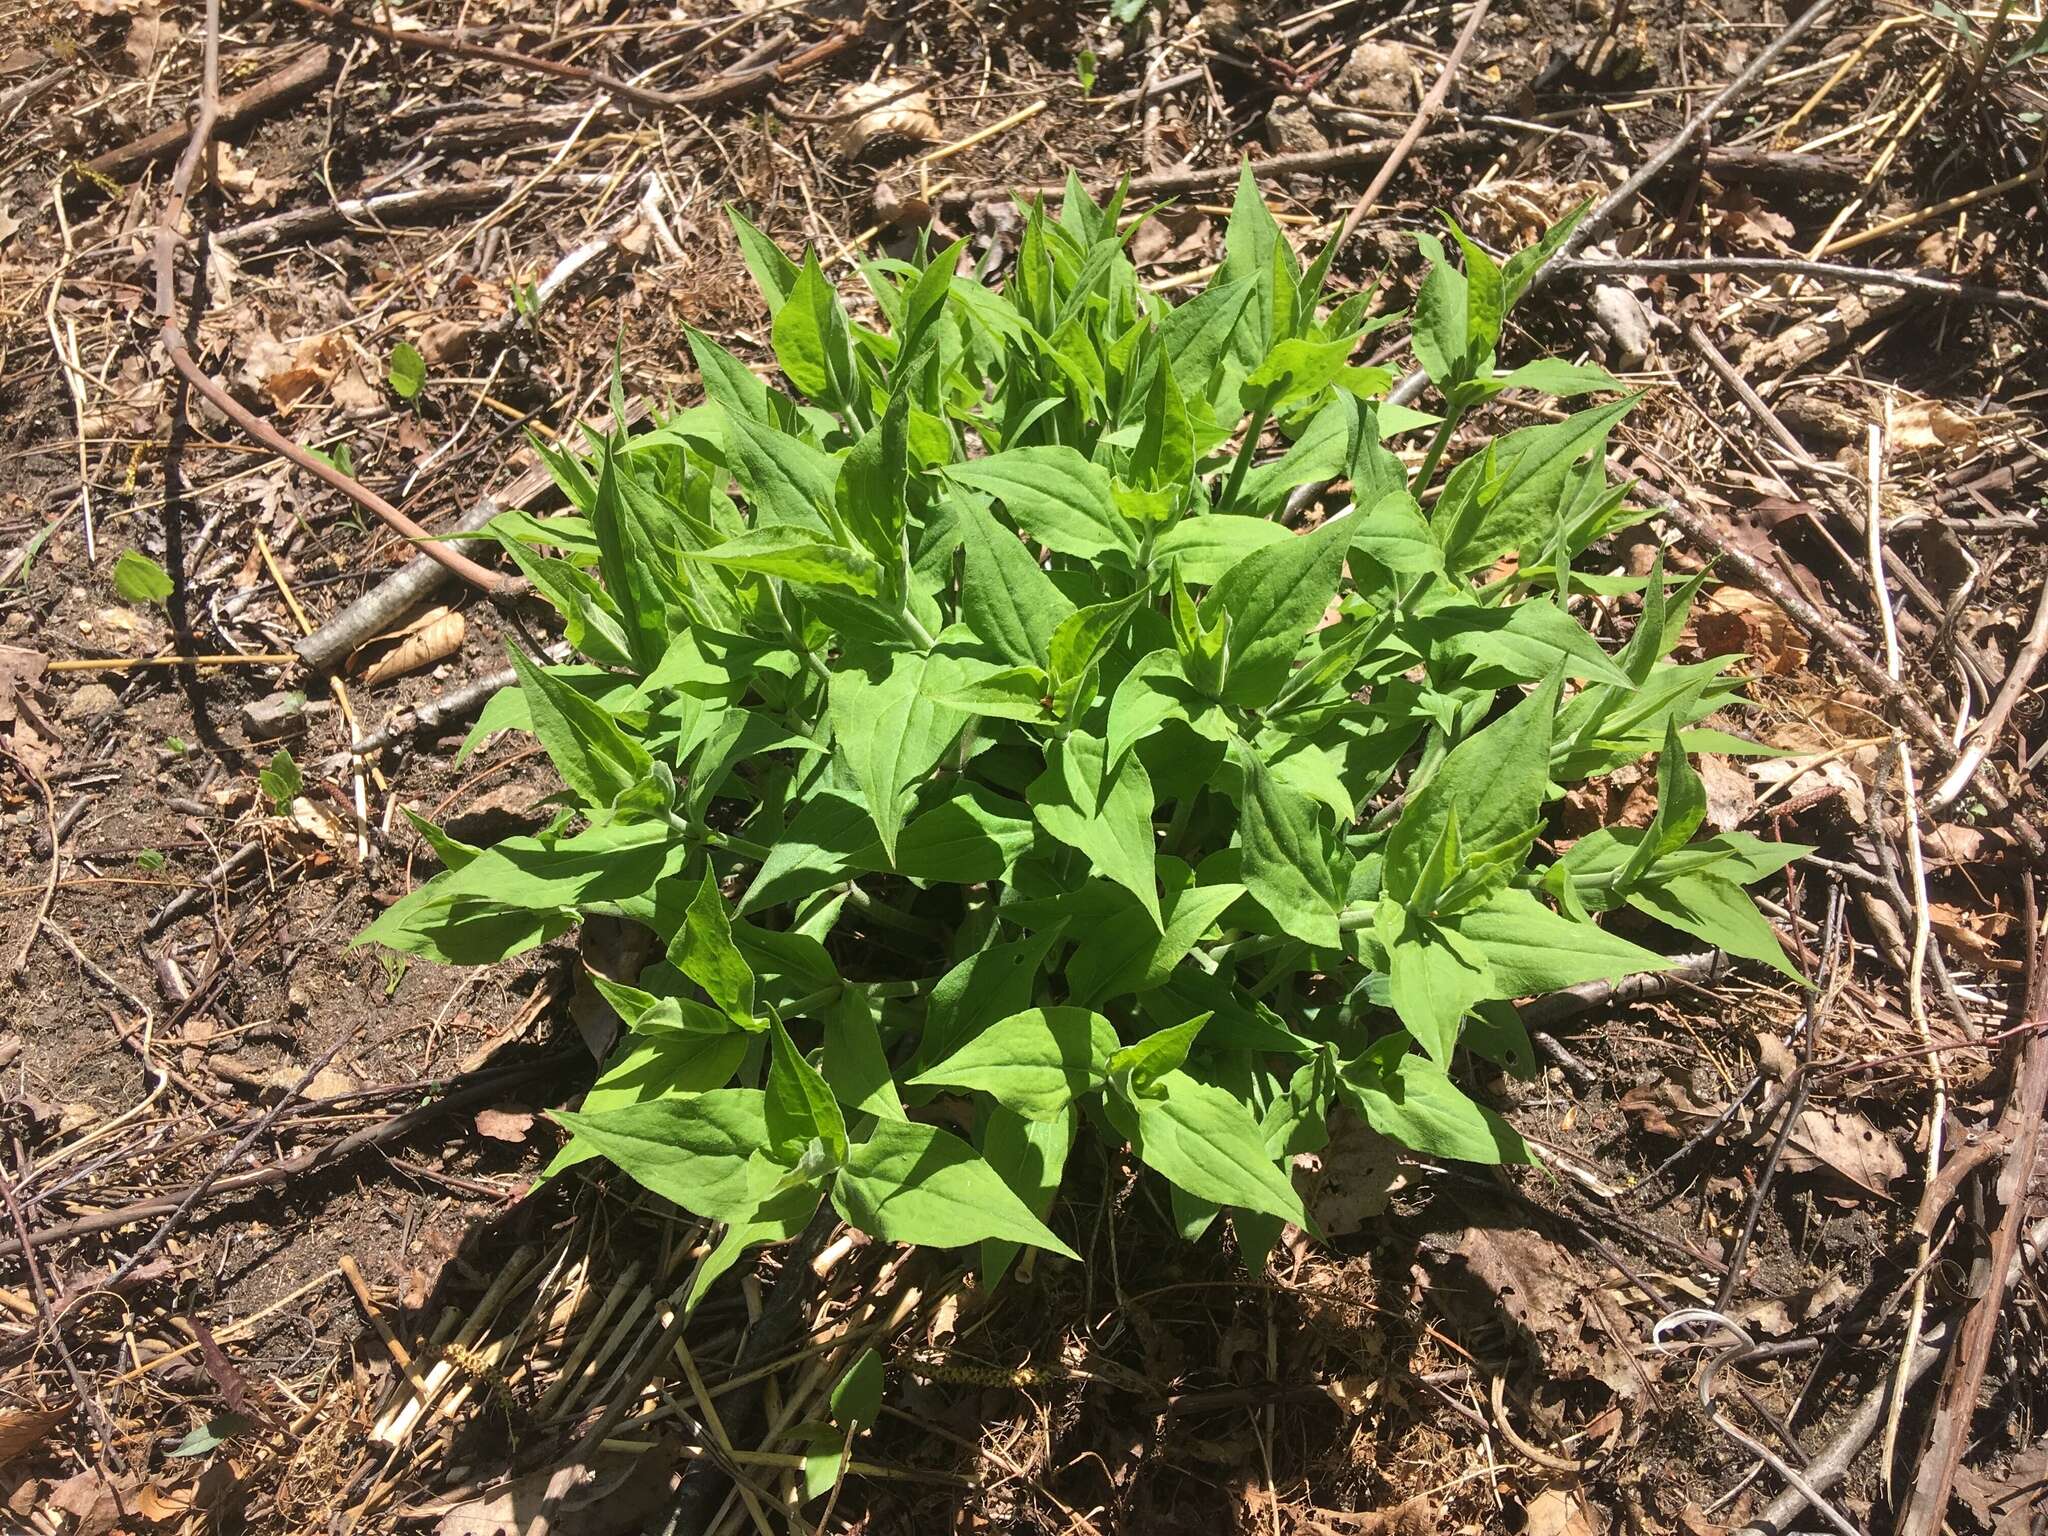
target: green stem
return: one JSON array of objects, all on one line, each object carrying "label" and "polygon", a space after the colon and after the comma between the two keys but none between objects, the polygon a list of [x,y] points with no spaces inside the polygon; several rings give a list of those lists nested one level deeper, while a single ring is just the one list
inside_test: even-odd
[{"label": "green stem", "polygon": [[938,925],[899,911],[874,897],[856,885],[850,884],[847,888],[847,905],[863,916],[899,932],[929,940],[941,938],[943,934]]},{"label": "green stem", "polygon": [[897,624],[904,634],[923,651],[930,651],[936,643],[935,639],[911,610],[907,600],[896,616]]},{"label": "green stem", "polygon": [[1258,444],[1269,414],[1270,404],[1275,392],[1270,386],[1260,397],[1253,407],[1218,510],[1227,512],[1234,507],[1255,455]]},{"label": "green stem", "polygon": [[1462,414],[1462,408],[1452,405],[1447,408],[1445,416],[1428,448],[1411,484],[1412,494],[1419,500],[1431,482]]}]

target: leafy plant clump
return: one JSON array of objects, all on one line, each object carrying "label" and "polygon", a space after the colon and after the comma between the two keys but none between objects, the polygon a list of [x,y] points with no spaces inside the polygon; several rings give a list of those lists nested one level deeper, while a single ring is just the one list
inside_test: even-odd
[{"label": "leafy plant clump", "polygon": [[[750,1246],[792,1237],[826,1201],[850,1224],[885,1241],[980,1248],[991,1284],[1022,1244],[1072,1256],[1053,1206],[1082,1127],[1157,1171],[1190,1238],[1227,1210],[1249,1263],[1305,1212],[1286,1171],[1341,1103],[1404,1145],[1447,1159],[1528,1160],[1522,1139],[1452,1080],[1459,1049],[1527,1075],[1532,1055],[1509,999],[1665,964],[1596,919],[1622,907],[1782,969],[1773,934],[1742,890],[1803,850],[1736,834],[1700,839],[1705,797],[1686,753],[1748,746],[1698,723],[1735,696],[1726,661],[1669,662],[1698,582],[1578,574],[1572,560],[1638,515],[1606,475],[1603,447],[1629,398],[1503,433],[1446,467],[1458,420],[1505,389],[1562,397],[1618,390],[1604,372],[1548,360],[1497,370],[1503,315],[1565,228],[1500,265],[1453,226],[1462,268],[1429,236],[1410,345],[1438,392],[1434,417],[1384,402],[1391,375],[1351,358],[1393,315],[1368,318],[1369,294],[1325,302],[1329,249],[1304,269],[1245,174],[1212,285],[1176,308],[1138,286],[1117,197],[1101,208],[1071,184],[1056,219],[1034,207],[1001,289],[955,273],[963,249],[862,267],[879,328],[852,320],[812,254],[798,266],[736,216],[743,251],[768,303],[786,395],[702,335],[690,339],[708,399],[637,437],[590,435],[587,457],[543,448],[574,515],[503,514],[489,530],[559,612],[580,661],[547,667],[514,650],[519,683],[493,698],[469,743],[510,728],[537,736],[566,786],[547,830],[478,849],[414,818],[446,866],[362,936],[443,963],[491,963],[604,916],[617,942],[585,946],[591,981],[627,1026],[554,1167],[603,1155],[650,1189],[723,1228],[690,1299]],[[1563,788],[1656,754],[1655,820],[1593,832],[1556,857],[1538,839]],[[1641,592],[1631,638],[1610,653],[1573,616],[1574,603]],[[1308,530],[1284,519],[1291,490],[1348,478],[1351,504]],[[1425,444],[1412,474],[1386,441]]]}]

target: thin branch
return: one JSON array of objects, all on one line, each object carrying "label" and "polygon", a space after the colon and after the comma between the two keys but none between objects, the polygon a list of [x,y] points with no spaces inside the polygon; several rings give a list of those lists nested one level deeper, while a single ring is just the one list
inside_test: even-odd
[{"label": "thin branch", "polygon": [[1941,274],[1914,270],[1897,270],[1779,257],[1624,258],[1571,258],[1563,264],[1566,270],[1598,276],[1603,274],[1746,275],[1761,279],[1782,276],[1807,278],[1859,286],[1886,286],[1976,303],[2048,312],[2048,299],[2014,290],[1964,283]]},{"label": "thin branch", "polygon": [[1434,83],[1377,173],[1346,216],[1335,237],[1338,247],[1344,245],[1399,171],[1430,120],[1441,107],[1460,66],[1490,9],[1491,0],[1478,0]]}]

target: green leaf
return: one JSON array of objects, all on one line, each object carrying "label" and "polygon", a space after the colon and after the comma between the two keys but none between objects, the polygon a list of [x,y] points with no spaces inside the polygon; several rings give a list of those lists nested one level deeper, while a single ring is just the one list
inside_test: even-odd
[{"label": "green leaf", "polygon": [[1312,1226],[1289,1179],[1267,1154],[1261,1130],[1248,1109],[1230,1093],[1176,1070],[1163,1074],[1153,1085],[1154,1093],[1134,1100],[1112,1094],[1103,1101],[1107,1117],[1144,1163],[1187,1192],[1214,1203],[1264,1212],[1307,1229]]},{"label": "green leaf", "polygon": [[800,584],[840,589],[871,597],[880,592],[880,566],[866,553],[826,542],[795,527],[760,527],[710,549],[682,551],[685,559],[765,574]]},{"label": "green leaf", "polygon": [[863,652],[831,675],[829,706],[837,756],[858,784],[887,856],[892,860],[915,786],[930,773],[958,737],[966,717],[936,701],[928,691],[949,691],[955,672],[943,658],[912,651]]},{"label": "green leaf", "polygon": [[1465,352],[1472,376],[1480,376],[1482,369],[1488,365],[1500,338],[1505,305],[1501,272],[1488,253],[1471,240],[1453,220],[1448,222],[1464,256],[1466,280],[1466,337]]},{"label": "green leaf", "polygon": [[1029,788],[1034,817],[1052,836],[1086,854],[1098,876],[1114,881],[1136,895],[1157,931],[1162,925],[1154,868],[1155,845],[1151,817],[1155,802],[1149,777],[1137,753],[1128,754],[1111,775],[1106,774],[1105,742],[1078,729],[1048,751],[1048,768]]},{"label": "green leaf", "polygon": [[426,377],[426,366],[422,354],[412,344],[401,341],[395,345],[388,364],[387,379],[392,389],[401,399],[411,401],[421,393]]},{"label": "green leaf", "polygon": [[854,1227],[884,1241],[955,1248],[993,1238],[1044,1248],[1073,1260],[1079,1257],[1044,1225],[986,1161],[964,1142],[937,1127],[906,1121],[880,1120],[866,1140],[853,1146],[832,1191],[833,1207]]},{"label": "green leaf", "polygon": [[1525,849],[1536,832],[1549,777],[1550,741],[1560,685],[1554,676],[1505,715],[1453,748],[1419,791],[1412,793],[1387,842],[1384,880],[1388,892],[1405,903],[1422,883],[1425,863],[1442,838],[1446,819],[1455,813],[1465,848],[1498,851],[1501,862],[1519,863],[1519,849]]},{"label": "green leaf", "polygon": [[915,1085],[933,1084],[986,1092],[1014,1113],[1033,1121],[1050,1121],[1062,1117],[1074,1100],[1101,1087],[1119,1042],[1113,1025],[1100,1015],[1079,1007],[1032,1008],[997,1021],[911,1080]]},{"label": "green leaf", "polygon": [[1589,364],[1573,364],[1557,358],[1546,358],[1523,364],[1493,382],[1501,389],[1525,388],[1565,398],[1598,391],[1619,391],[1626,387],[1602,368]]},{"label": "green leaf", "polygon": [[1144,1096],[1168,1073],[1182,1068],[1196,1039],[1213,1016],[1211,1012],[1203,1012],[1178,1024],[1166,1027],[1114,1052],[1108,1059],[1107,1073],[1131,1095]]},{"label": "green leaf", "polygon": [[174,586],[171,577],[157,562],[136,550],[127,550],[120,555],[113,566],[112,581],[117,592],[126,602],[162,605],[173,594]]},{"label": "green leaf", "polygon": [[[1519,1134],[1495,1113],[1474,1102],[1453,1084],[1441,1066],[1411,1053],[1388,1060],[1390,1052],[1376,1048],[1360,1060],[1341,1067],[1338,1080],[1339,1092],[1372,1128],[1410,1148],[1435,1156],[1479,1163],[1530,1162],[1534,1160]],[[1406,1043],[1397,1035],[1392,1039],[1396,1051]]]},{"label": "green leaf", "polygon": [[859,987],[846,987],[827,1011],[822,1070],[837,1100],[851,1108],[885,1118],[906,1118],[870,1003]]},{"label": "green leaf", "polygon": [[1295,337],[1277,342],[1245,381],[1244,390],[1269,395],[1268,408],[1277,413],[1296,401],[1308,399],[1329,386],[1344,370],[1353,347],[1353,338],[1347,336],[1324,342]]},{"label": "green leaf", "polygon": [[1443,260],[1433,262],[1417,292],[1411,341],[1415,357],[1433,384],[1446,393],[1469,374],[1467,363],[1467,279]]},{"label": "green leaf", "polygon": [[1143,600],[1143,593],[1077,609],[1057,626],[1048,644],[1050,678],[1056,693],[1065,691],[1101,659]]},{"label": "green leaf", "polygon": [[1453,921],[1458,932],[1483,952],[1499,983],[1499,996],[1535,996],[1594,980],[1617,980],[1628,975],[1669,969],[1669,959],[1584,921],[1568,918],[1544,906],[1532,892],[1512,887],[1495,892],[1485,905],[1459,913]]},{"label": "green leaf", "polygon": [[607,808],[621,794],[647,777],[653,760],[645,748],[625,735],[610,713],[508,643],[508,653],[536,734],[567,788],[588,808]]},{"label": "green leaf", "polygon": [[1113,771],[1135,743],[1150,735],[1167,719],[1188,720],[1209,706],[1188,681],[1175,650],[1163,649],[1149,653],[1135,662],[1119,684],[1109,706],[1105,745],[1107,766]]},{"label": "green leaf", "polygon": [[1414,498],[1404,486],[1383,494],[1368,507],[1346,520],[1350,548],[1369,557],[1397,574],[1415,574],[1440,570],[1442,555]]},{"label": "green leaf", "polygon": [[951,466],[945,471],[947,478],[1000,500],[1013,520],[1034,540],[1059,553],[1090,560],[1112,550],[1135,554],[1136,535],[1116,507],[1108,472],[1067,446],[1036,446],[1010,449],[968,463]]},{"label": "green leaf", "polygon": [[1637,888],[1627,895],[1629,904],[1667,924],[1730,953],[1768,965],[1802,984],[1805,980],[1786,957],[1784,949],[1770,925],[1748,896],[1736,885],[1713,874],[1683,875]]},{"label": "green leaf", "polygon": [[1213,375],[1230,353],[1232,342],[1257,286],[1251,277],[1237,277],[1227,280],[1219,279],[1197,298],[1168,312],[1158,327],[1166,355],[1182,396],[1191,399],[1208,399]]},{"label": "green leaf", "polygon": [[824,1077],[797,1049],[779,1020],[770,1019],[771,1054],[764,1106],[770,1153],[782,1161],[794,1163],[813,1139],[821,1143],[830,1167],[843,1165],[848,1151],[847,1127],[837,1100]]},{"label": "green leaf", "polygon": [[173,1448],[165,1454],[172,1458],[191,1458],[209,1454],[221,1446],[257,1428],[257,1421],[244,1414],[224,1410],[212,1414],[204,1424],[196,1426]]},{"label": "green leaf", "polygon": [[965,576],[961,588],[960,617],[967,627],[1006,662],[1047,668],[1050,640],[1058,625],[1074,611],[1074,604],[1064,597],[1018,538],[1000,524],[985,510],[973,505],[963,507],[959,521],[965,560]]},{"label": "green leaf", "polygon": [[1085,932],[1065,968],[1066,981],[1074,999],[1086,1006],[1161,986],[1231,904],[1245,893],[1246,887],[1232,882],[1169,888],[1162,907],[1162,929],[1156,933],[1133,921],[1116,921],[1093,926]]},{"label": "green leaf", "polygon": [[935,701],[949,708],[971,714],[1037,723],[1052,723],[1053,716],[1047,702],[1052,690],[1052,683],[1046,672],[1037,666],[1008,667],[987,674],[937,697]]},{"label": "green leaf", "polygon": [[1331,871],[1326,837],[1314,801],[1278,779],[1254,750],[1240,746],[1233,755],[1243,775],[1242,879],[1250,892],[1286,934],[1317,947],[1335,949],[1339,942],[1338,916],[1343,908],[1343,899]]},{"label": "green leaf", "polygon": [[[983,1156],[1009,1186],[1041,1221],[1048,1213],[1056,1196],[1075,1133],[1077,1113],[1071,1110],[1051,1123],[1027,1120],[996,1104],[987,1114],[981,1139]],[[983,1283],[992,1289],[1019,1249],[1017,1245],[1000,1238],[983,1240],[980,1257]]]},{"label": "green leaf", "polygon": [[[1480,493],[1478,518],[1452,542],[1445,544],[1445,566],[1460,573],[1488,566],[1507,550],[1540,550],[1551,533],[1575,467],[1588,456],[1602,452],[1609,432],[1633,407],[1639,396],[1632,397],[1577,413],[1564,421],[1520,429],[1496,439],[1491,448],[1498,475]],[[1440,497],[1436,520],[1440,525],[1447,509]]]},{"label": "green leaf", "polygon": [[303,785],[302,774],[288,749],[279,748],[258,776],[259,788],[278,815],[288,814],[294,801],[299,798]]},{"label": "green leaf", "polygon": [[846,1431],[855,1433],[876,1423],[879,1416],[884,1384],[881,1358],[871,1346],[862,1350],[832,1389],[829,1400],[834,1421]]},{"label": "green leaf", "polygon": [[934,984],[927,1010],[925,1028],[913,1066],[928,1064],[960,1042],[974,1037],[996,1020],[1029,1008],[1037,974],[1060,930],[1054,926],[1021,941],[992,945],[962,960]]},{"label": "green leaf", "polygon": [[782,307],[797,284],[799,269],[768,236],[741,214],[736,206],[727,204],[726,212],[738,241],[743,260],[768,306],[771,317]]},{"label": "green leaf", "polygon": [[1498,982],[1486,951],[1448,925],[1437,925],[1388,901],[1382,904],[1379,936],[1389,955],[1391,998],[1396,1012],[1409,1032],[1436,1062],[1448,1066],[1466,1013],[1480,1000],[1497,995]]},{"label": "green leaf", "polygon": [[732,473],[748,501],[756,528],[792,527],[830,538],[830,529],[824,511],[833,506],[839,470],[836,460],[811,444],[751,415],[729,408],[726,414]]},{"label": "green leaf", "polygon": [[843,523],[877,560],[891,562],[900,559],[908,509],[906,496],[909,471],[908,421],[910,408],[907,396],[899,392],[891,398],[880,422],[856,442],[842,460],[834,490],[834,504]]},{"label": "green leaf", "polygon": [[1270,703],[1283,686],[1306,635],[1322,617],[1336,593],[1345,560],[1347,531],[1344,520],[1333,520],[1314,531],[1256,551],[1221,577],[1199,606],[1204,624],[1226,616],[1231,623],[1227,641],[1228,669],[1223,695],[1227,702],[1253,709]]},{"label": "green leaf", "polygon": [[671,963],[704,991],[737,1026],[748,1031],[760,1028],[754,1014],[755,980],[753,970],[734,942],[723,896],[708,864],[667,953]]},{"label": "green leaf", "polygon": [[1633,686],[1628,677],[1581,626],[1547,597],[1534,597],[1506,608],[1487,609],[1460,605],[1447,606],[1429,615],[1418,627],[1420,633],[1437,637],[1444,650],[1506,671],[1521,681],[1539,682],[1557,675],[1629,688]]},{"label": "green leaf", "polygon": [[1211,586],[1256,551],[1296,538],[1286,527],[1262,517],[1209,513],[1186,518],[1164,531],[1153,543],[1154,566],[1176,567],[1182,580],[1196,585]]},{"label": "green leaf", "polygon": [[551,1117],[650,1191],[695,1214],[727,1223],[748,1219],[758,1210],[761,1191],[749,1181],[749,1161],[766,1153],[769,1143],[765,1093],[748,1089],[721,1089],[685,1098],[660,1100],[583,1115],[556,1110]]},{"label": "green leaf", "polygon": [[792,384],[803,394],[836,410],[850,409],[860,388],[847,320],[835,289],[825,278],[813,250],[807,249],[801,268],[783,303],[773,312],[772,337],[777,361]]},{"label": "green leaf", "polygon": [[727,1221],[718,1241],[697,1268],[683,1302],[686,1315],[693,1310],[714,1281],[730,1269],[749,1248],[788,1241],[801,1233],[815,1216],[821,1197],[818,1188],[808,1184],[789,1185],[786,1171],[758,1154],[747,1166],[748,1186],[754,1197],[751,1206]]}]

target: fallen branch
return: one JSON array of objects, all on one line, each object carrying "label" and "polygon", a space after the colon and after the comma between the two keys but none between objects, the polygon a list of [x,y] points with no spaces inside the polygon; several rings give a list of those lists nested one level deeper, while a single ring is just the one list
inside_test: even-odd
[{"label": "fallen branch", "polygon": [[[1337,175],[1379,162],[1401,143],[1397,138],[1379,138],[1335,146],[1329,149],[1276,155],[1248,162],[1255,176],[1266,178],[1293,175]],[[1240,176],[1240,164],[1161,173],[1131,179],[1127,189],[1133,193],[1166,194],[1229,186]],[[1064,184],[1045,184],[1021,187],[969,187],[946,193],[941,202],[951,207],[1016,196],[1028,202],[1040,198],[1057,202],[1064,194]],[[1490,136],[1460,131],[1433,136],[1432,143],[1469,145]],[[1113,191],[1119,181],[1099,184],[1095,192]]]},{"label": "fallen branch", "polygon": [[1953,1366],[1941,1388],[1933,1427],[1898,1525],[1901,1536],[1937,1536],[1944,1528],[1955,1477],[1966,1450],[2005,1295],[2020,1261],[2020,1229],[2037,1160],[2048,1097],[2048,1035],[2038,1028],[2048,1021],[2048,940],[2035,940],[2041,929],[2034,889],[2029,879],[2024,906],[2030,947],[2023,1020],[2032,1033],[2017,1037],[2008,1045],[2009,1089],[1995,1132],[2007,1141],[2003,1166],[1994,1190],[2001,1217],[1992,1236],[1984,1283],[1964,1311]]},{"label": "fallen branch", "polygon": [[[217,103],[213,125],[231,127],[274,111],[326,78],[332,67],[332,53],[325,45],[318,45],[273,68],[256,84]],[[180,122],[95,157],[83,165],[89,177],[114,177],[168,157],[190,142],[192,130]]]},{"label": "fallen branch", "polygon": [[487,675],[401,715],[385,726],[352,744],[352,751],[360,756],[375,752],[404,737],[438,728],[444,724],[462,720],[481,708],[497,692],[518,682],[516,672],[508,668]]},{"label": "fallen branch", "polygon": [[1490,8],[1491,0],[1477,0],[1438,76],[1377,173],[1345,217],[1335,237],[1335,245],[1344,245],[1399,171],[1428,123],[1441,107],[1458,70]]},{"label": "fallen branch", "polygon": [[511,596],[528,589],[526,581],[487,570],[449,546],[433,540],[405,514],[334,465],[315,457],[245,408],[203,370],[190,353],[176,325],[175,250],[192,179],[219,120],[219,0],[208,0],[200,102],[188,141],[173,174],[155,238],[156,303],[162,345],[171,364],[188,383],[249,436],[350,497],[453,572],[493,596]]},{"label": "fallen branch", "polygon": [[[298,659],[313,673],[329,673],[367,641],[393,628],[406,613],[432,594],[451,574],[445,564],[427,553],[416,557],[329,619],[321,628],[303,637],[295,647]],[[458,534],[478,531],[502,510],[498,501],[486,496],[451,530]]]},{"label": "fallen branch", "polygon": [[2006,289],[1964,283],[1940,274],[1911,270],[1905,271],[1775,257],[1630,258],[1572,258],[1564,264],[1566,270],[1595,276],[1612,274],[1743,275],[1759,278],[1798,277],[1863,286],[1886,286],[1971,302],[2048,312],[2048,298]]},{"label": "fallen branch", "polygon": [[[320,0],[288,0],[295,7],[397,46],[480,60],[531,73],[539,73],[590,85],[616,98],[647,108],[702,108],[720,105],[786,82],[847,50],[862,34],[860,26],[852,24],[785,62],[759,62],[679,91],[654,90],[581,66],[468,42],[446,34],[427,31],[401,31],[357,16]],[[794,35],[785,33],[778,43],[785,47]]]},{"label": "fallen branch", "polygon": [[2020,700],[2028,695],[2032,680],[2048,652],[2048,583],[2044,583],[2030,627],[1994,698],[1982,718],[1965,739],[1954,766],[1927,798],[1929,806],[1937,811],[1948,806],[1968,787],[1996,743]]},{"label": "fallen branch", "polygon": [[[294,209],[251,221],[214,234],[212,243],[223,248],[236,249],[301,241],[364,223],[402,225],[434,222],[442,215],[494,204],[518,187],[524,179],[506,176],[393,192]],[[592,173],[563,176],[556,181],[575,187],[609,186],[615,178]]]}]

